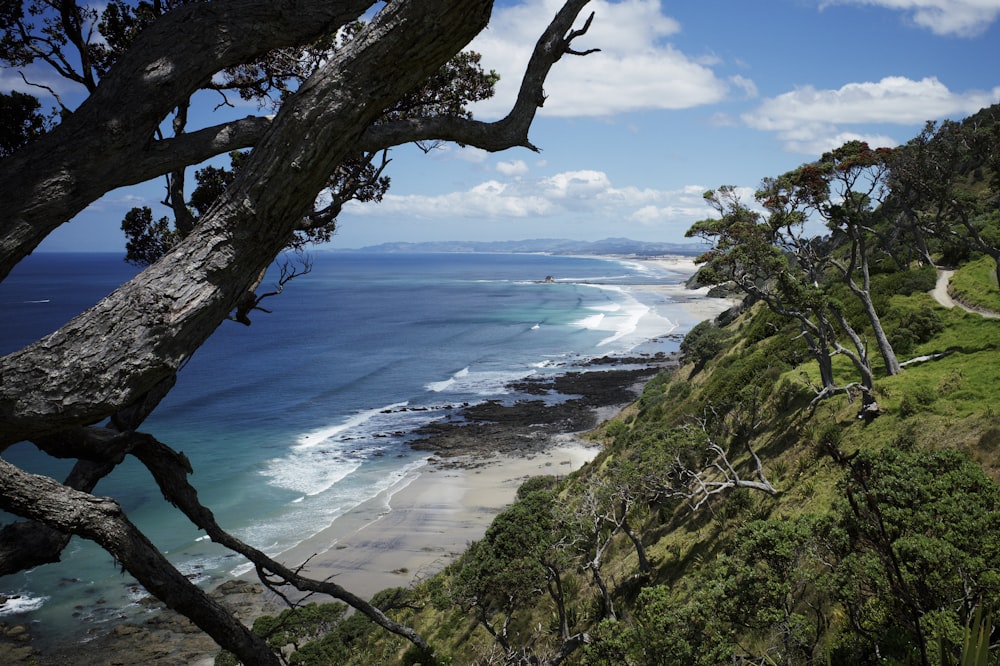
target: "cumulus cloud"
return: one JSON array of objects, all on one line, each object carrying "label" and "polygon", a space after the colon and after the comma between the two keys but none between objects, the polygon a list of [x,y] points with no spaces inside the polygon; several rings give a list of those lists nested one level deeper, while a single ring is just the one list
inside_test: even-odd
[{"label": "cumulus cloud", "polygon": [[983,34],[1000,14],[1000,0],[826,0],[822,5],[839,4],[860,4],[884,7],[888,9],[902,11],[917,25],[930,30],[936,34],[971,38]]},{"label": "cumulus cloud", "polygon": [[701,197],[706,188],[697,184],[674,190],[615,186],[605,171],[577,170],[558,173],[544,178],[507,180],[489,179],[465,190],[436,195],[402,195],[388,194],[379,205],[350,202],[344,206],[347,216],[375,216],[389,219],[452,220],[456,219],[487,220],[543,219],[549,221],[562,219],[591,220],[604,224],[635,225],[647,230],[659,227],[675,232],[684,230],[693,222],[712,214]]},{"label": "cumulus cloud", "polygon": [[[624,0],[612,3],[605,0],[595,0],[586,9],[596,14],[589,32],[573,43],[576,49],[600,48],[600,52],[583,57],[566,56],[557,63],[547,79],[545,89],[548,98],[540,113],[551,116],[606,116],[629,111],[655,109],[680,109],[718,102],[726,96],[730,85],[715,76],[710,63],[689,57],[664,41],[681,30],[677,21],[663,14],[659,0]],[[477,116],[487,119],[499,117],[507,112],[515,99],[522,75],[536,39],[562,4],[561,0],[523,0],[520,4],[496,9],[489,27],[469,47],[482,54],[484,68],[497,70],[502,76],[495,98],[472,107]],[[738,82],[739,87],[746,89],[745,82]]]},{"label": "cumulus cloud", "polygon": [[865,140],[871,145],[892,147],[896,143],[891,137],[856,126],[878,124],[918,126],[927,120],[965,116],[1000,100],[1000,87],[987,91],[952,92],[936,78],[928,77],[918,81],[902,77],[887,77],[877,82],[849,83],[838,89],[819,90],[808,85],[766,100],[753,110],[742,115],[743,122],[753,128],[777,133],[789,151],[815,155],[853,139]]}]

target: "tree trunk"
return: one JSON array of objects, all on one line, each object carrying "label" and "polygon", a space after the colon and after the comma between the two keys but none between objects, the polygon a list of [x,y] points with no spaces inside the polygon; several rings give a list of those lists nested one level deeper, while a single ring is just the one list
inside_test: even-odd
[{"label": "tree trunk", "polygon": [[893,349],[881,324],[880,318],[873,304],[870,294],[867,290],[859,290],[855,292],[861,301],[872,326],[874,336],[884,362],[887,374],[891,376],[901,373],[901,367]]},{"label": "tree trunk", "polygon": [[[636,551],[638,560],[638,565],[640,572],[647,573],[651,571],[651,567],[643,544],[640,536],[633,531],[624,516],[621,522],[621,527],[632,543]],[[623,508],[623,516],[624,514],[624,506]]]},{"label": "tree trunk", "polygon": [[3,359],[0,368],[4,380],[0,390],[0,448],[33,435],[100,420],[132,403],[161,380],[175,372],[221,323],[285,244],[335,167],[347,158],[362,133],[384,109],[439,68],[487,24],[490,1],[426,0],[390,4],[369,27],[289,99],[231,187],[190,235],[161,260],[56,333]]}]

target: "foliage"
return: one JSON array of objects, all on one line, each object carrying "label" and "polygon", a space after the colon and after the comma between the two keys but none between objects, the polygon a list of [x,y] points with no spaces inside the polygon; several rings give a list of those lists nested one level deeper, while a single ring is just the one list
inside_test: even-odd
[{"label": "foliage", "polygon": [[46,122],[44,118],[39,112],[41,106],[38,100],[30,95],[13,90],[10,94],[0,93],[0,159],[13,154],[16,150],[44,132],[46,128]]},{"label": "foliage", "polygon": [[696,369],[703,367],[706,362],[714,357],[725,348],[727,340],[731,337],[731,333],[719,327],[711,320],[705,320],[694,326],[685,336],[680,346],[680,350],[686,362],[694,363]]},{"label": "foliage", "polygon": [[895,349],[901,354],[909,354],[916,346],[928,342],[936,335],[942,332],[944,328],[944,321],[936,309],[927,304],[914,304],[909,302],[898,304],[890,308],[884,318],[887,334]]},{"label": "foliage", "polygon": [[[1000,221],[996,213],[1000,187],[1000,105],[993,105],[962,121],[928,122],[921,134],[896,150],[891,163],[890,185],[893,191],[891,207],[899,212],[902,219],[918,240],[929,237],[941,242],[945,253],[955,257],[963,257],[965,251],[974,250],[996,259],[1000,258]],[[1000,275],[1000,263],[995,269]],[[948,248],[962,248],[958,252]]]},{"label": "foliage", "polygon": [[845,539],[829,545],[837,557],[836,585],[860,638],[869,640],[880,653],[904,659],[925,655],[930,641],[939,637],[954,641],[980,601],[994,607],[1000,600],[1000,539],[1000,486],[985,475],[981,467],[954,450],[906,452],[888,449],[861,453],[849,463],[842,486],[844,498],[835,510]]},{"label": "foliage", "polygon": [[546,562],[555,537],[553,516],[554,496],[549,491],[534,491],[526,494],[495,518],[482,539],[471,544],[458,564],[447,599],[470,613],[504,648],[508,648],[509,628],[517,613],[529,606],[530,601],[545,590],[549,574]]},{"label": "foliage", "polygon": [[126,215],[121,224],[121,228],[126,236],[126,260],[130,263],[140,266],[150,265],[164,255],[174,244],[177,238],[176,232],[170,228],[170,218],[164,217],[154,220],[152,209],[146,206],[131,209]]}]

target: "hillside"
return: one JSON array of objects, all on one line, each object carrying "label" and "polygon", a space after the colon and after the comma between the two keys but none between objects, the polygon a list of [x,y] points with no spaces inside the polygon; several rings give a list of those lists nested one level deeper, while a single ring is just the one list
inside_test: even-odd
[{"label": "hillside", "polygon": [[[341,619],[338,606],[308,607],[259,624],[276,646],[299,643],[293,664],[721,664],[998,664],[992,611],[1000,609],[1000,478],[1000,322],[973,312],[943,306],[932,297],[943,260],[958,264],[947,291],[968,307],[991,310],[997,302],[997,155],[976,137],[997,135],[996,124],[968,122],[940,127],[892,154],[854,142],[802,168],[766,182],[758,197],[767,215],[744,205],[725,187],[706,195],[721,215],[696,224],[690,232],[713,242],[699,277],[703,282],[735,285],[747,295],[743,307],[694,328],[683,341],[684,367],[651,380],[635,404],[591,434],[604,445],[596,460],[567,478],[539,477],[524,483],[514,503],[458,561],[411,590],[386,590],[375,602],[426,638],[434,654],[421,654],[402,639],[390,637],[359,616]],[[808,208],[826,221],[829,236],[808,237],[801,233]],[[851,188],[884,178],[889,199]],[[924,166],[948,161],[954,172],[932,174]]]}]

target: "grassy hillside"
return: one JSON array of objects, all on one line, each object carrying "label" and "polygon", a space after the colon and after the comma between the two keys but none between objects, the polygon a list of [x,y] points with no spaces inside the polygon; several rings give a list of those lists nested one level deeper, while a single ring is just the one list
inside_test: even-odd
[{"label": "grassy hillside", "polygon": [[[1000,664],[993,615],[1000,607],[1000,320],[940,306],[930,295],[938,278],[933,263],[959,264],[949,290],[957,300],[980,309],[1000,311],[996,266],[1000,253],[1000,152],[1000,104],[960,122],[930,126],[909,144],[890,151],[854,141],[778,178],[765,179],[752,207],[727,185],[705,195],[718,215],[695,223],[689,233],[712,243],[699,276],[703,283],[735,285],[750,298],[742,310],[696,326],[683,341],[684,367],[650,381],[637,403],[591,434],[604,445],[594,461],[567,478],[532,478],[480,539],[447,569],[411,590],[387,590],[376,601],[386,612],[417,630],[433,648],[425,655],[355,614],[345,619],[338,607],[314,607],[263,620],[259,629],[300,664],[540,664],[621,665],[810,664]],[[825,225],[819,236],[805,230],[807,219]]]},{"label": "grassy hillside", "polygon": [[[870,421],[859,418],[859,396],[851,390],[813,404],[819,374],[795,328],[758,303],[722,326],[704,322],[685,340],[686,366],[650,381],[638,402],[591,434],[605,445],[595,461],[566,479],[539,478],[521,488],[519,499],[459,561],[412,591],[387,591],[380,601],[396,617],[417,629],[434,646],[435,656],[422,655],[358,617],[321,621],[325,635],[294,653],[291,663],[402,664],[498,664],[502,663],[661,664],[778,663],[794,664],[957,663],[979,608],[1000,609],[1000,321],[939,307],[925,292],[934,281],[933,269],[883,277],[890,304],[886,321],[903,360],[927,357],[896,376],[879,376],[874,389],[881,413]],[[971,264],[955,277],[975,284],[990,274]],[[850,384],[851,365],[839,357],[835,367],[840,384]],[[286,631],[275,644],[291,642]]]}]

